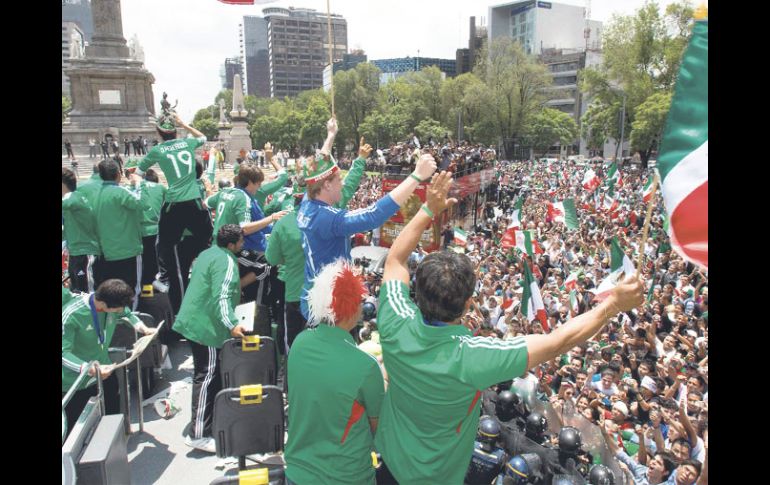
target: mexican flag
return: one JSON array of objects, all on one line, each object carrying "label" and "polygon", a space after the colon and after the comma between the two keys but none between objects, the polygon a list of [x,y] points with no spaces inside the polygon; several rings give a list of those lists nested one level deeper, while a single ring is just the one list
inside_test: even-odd
[{"label": "mexican flag", "polygon": [[570,198],[562,201],[563,202],[548,203],[548,216],[555,222],[563,223],[570,229],[575,230],[579,228],[579,224],[575,207],[574,200]]},{"label": "mexican flag", "polygon": [[661,191],[670,222],[669,234],[673,248],[685,259],[708,269],[708,18],[695,21],[691,39],[683,57],[665,129],[663,133],[657,167],[661,178]]},{"label": "mexican flag", "polygon": [[529,322],[539,320],[546,332],[550,331],[547,320],[545,308],[537,282],[533,277],[528,263],[524,265],[524,280],[521,310],[522,315],[526,316]]},{"label": "mexican flag", "polygon": [[514,230],[515,234],[516,248],[532,257],[536,254],[543,254],[543,249],[533,236],[531,230]]},{"label": "mexican flag", "polygon": [[582,183],[583,188],[590,192],[596,189],[600,184],[600,179],[592,169],[588,169],[585,174]]},{"label": "mexican flag", "polygon": [[598,287],[589,291],[596,295],[595,301],[601,301],[606,298],[609,294],[617,285],[620,280],[621,273],[625,273],[625,277],[636,272],[631,260],[623,251],[620,247],[616,237],[613,237],[611,241],[611,254],[610,263],[611,273]]},{"label": "mexican flag", "polygon": [[516,230],[521,227],[520,217],[524,199],[521,195],[514,203],[514,207],[511,219],[512,219],[505,231],[501,242],[504,250],[516,246]]},{"label": "mexican flag", "polygon": [[569,296],[569,300],[570,306],[571,316],[575,316],[579,310],[579,305],[577,295],[577,291],[574,289],[570,291]]},{"label": "mexican flag", "polygon": [[578,278],[584,273],[582,269],[575,272],[570,273],[566,281],[565,282],[565,286],[567,290],[571,291],[576,290]]},{"label": "mexican flag", "polygon": [[612,162],[608,172],[607,177],[605,181],[605,185],[609,187],[617,187],[619,188],[623,186],[623,183],[621,174],[617,167],[617,162]]},{"label": "mexican flag", "polygon": [[461,246],[467,246],[467,235],[465,231],[458,227],[454,227],[454,244]]},{"label": "mexican flag", "polygon": [[615,196],[614,191],[611,187],[604,195],[603,199],[602,206],[604,210],[611,213],[616,211],[618,209],[619,203]]},{"label": "mexican flag", "polygon": [[642,191],[643,195],[643,199],[644,203],[649,203],[650,200],[653,194],[652,189],[653,178],[654,177],[650,176],[647,181]]}]

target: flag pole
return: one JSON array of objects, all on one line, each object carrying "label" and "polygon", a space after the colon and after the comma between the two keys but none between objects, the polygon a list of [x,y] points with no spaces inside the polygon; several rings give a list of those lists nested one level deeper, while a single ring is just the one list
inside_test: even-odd
[{"label": "flag pole", "polygon": [[655,200],[656,193],[658,182],[658,176],[657,171],[653,171],[653,183],[651,187],[651,196],[648,204],[645,222],[643,228],[639,254],[637,264],[637,275],[641,276],[641,272],[646,246],[646,242],[650,225],[653,207]]},{"label": "flag pole", "polygon": [[335,117],[334,85],[333,78],[334,73],[333,70],[333,40],[331,24],[330,9],[330,0],[327,0],[327,26],[328,34],[329,50],[330,82],[331,105],[332,117]]}]

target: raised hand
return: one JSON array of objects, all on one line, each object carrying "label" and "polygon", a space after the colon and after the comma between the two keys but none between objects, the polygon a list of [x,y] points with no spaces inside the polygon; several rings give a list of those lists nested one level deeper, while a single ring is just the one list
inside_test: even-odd
[{"label": "raised hand", "polygon": [[368,158],[371,153],[373,149],[369,144],[365,144],[365,140],[363,136],[362,136],[360,140],[359,149],[359,156],[363,158]]},{"label": "raised hand", "polygon": [[433,176],[432,182],[427,191],[427,199],[426,204],[432,213],[437,216],[447,208],[452,206],[457,203],[457,199],[453,198],[446,199],[448,192],[453,182],[452,177],[450,172],[444,171]]}]

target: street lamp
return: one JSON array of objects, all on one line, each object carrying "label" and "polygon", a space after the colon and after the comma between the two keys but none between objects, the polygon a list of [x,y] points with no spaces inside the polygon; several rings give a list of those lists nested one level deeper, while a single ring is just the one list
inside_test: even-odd
[{"label": "street lamp", "polygon": [[620,148],[621,158],[622,160],[623,150],[624,136],[625,120],[626,98],[626,94],[618,82],[613,82],[609,85],[617,91],[618,91],[622,94],[623,98],[622,108],[620,122],[620,130],[621,128],[620,141],[619,146],[616,146],[615,157],[615,161],[617,161],[618,148]]}]

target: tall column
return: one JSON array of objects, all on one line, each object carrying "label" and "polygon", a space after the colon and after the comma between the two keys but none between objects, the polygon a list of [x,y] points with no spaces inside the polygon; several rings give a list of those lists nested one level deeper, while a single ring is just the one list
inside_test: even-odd
[{"label": "tall column", "polygon": [[123,35],[121,9],[120,0],[92,0],[91,3],[94,31],[90,45],[85,48],[86,57],[115,58],[129,58],[129,51],[126,40]]}]

